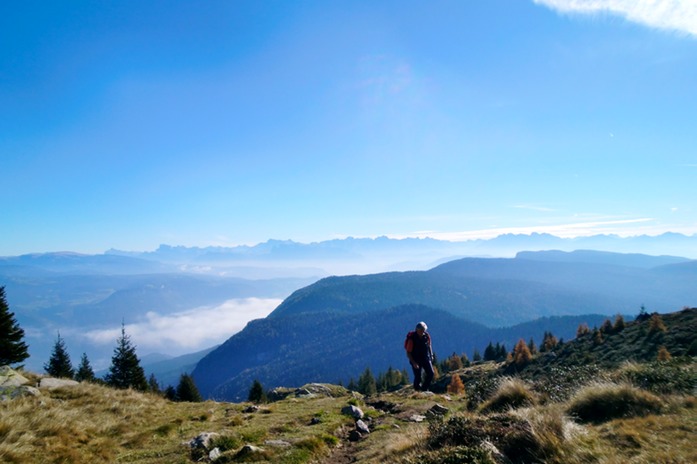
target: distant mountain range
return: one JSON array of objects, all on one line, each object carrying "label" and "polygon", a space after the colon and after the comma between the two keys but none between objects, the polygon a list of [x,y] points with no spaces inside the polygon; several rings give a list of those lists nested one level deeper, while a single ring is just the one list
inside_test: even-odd
[{"label": "distant mountain range", "polygon": [[[146,326],[154,313],[173,344],[166,355],[175,357],[183,352],[173,349],[176,342],[188,338],[177,325],[167,330],[172,318],[192,315],[237,299],[285,300],[269,319],[311,311],[343,314],[392,309],[401,305],[422,305],[491,327],[517,324],[540,317],[594,313],[636,312],[641,303],[655,311],[669,311],[690,303],[691,293],[684,289],[694,284],[697,237],[670,233],[654,237],[645,236],[626,238],[602,235],[568,240],[547,234],[505,235],[492,239],[452,242],[429,239],[350,238],[305,244],[289,241],[272,240],[253,246],[223,247],[187,247],[163,245],[153,252],[110,251],[93,255],[66,252],[0,257],[0,285],[5,286],[9,304],[26,333],[31,355],[26,367],[40,371],[47,360],[59,330],[75,363],[84,351],[97,370],[109,364],[116,337],[98,343],[85,335],[101,329],[117,331],[121,323]],[[214,321],[198,319],[196,331],[216,329]],[[211,338],[207,345],[190,348],[195,354],[222,342],[221,338]],[[258,315],[239,311],[239,328]],[[134,340],[143,359],[153,359],[150,351],[142,351],[142,338]],[[613,251],[625,254],[578,251],[584,249]],[[179,363],[190,368],[190,358]],[[462,258],[466,257],[499,257],[490,259]],[[147,330],[138,337],[149,337]]]},{"label": "distant mountain range", "polygon": [[615,314],[636,315],[643,306],[651,311],[668,312],[687,306],[697,306],[697,262],[677,257],[628,255],[586,251],[566,253],[556,252],[519,253],[516,258],[465,258],[446,263],[427,271],[394,272],[357,276],[329,277],[294,292],[265,319],[254,321],[200,361],[192,374],[203,394],[217,399],[240,400],[255,378],[271,388],[275,385],[293,386],[316,381],[334,382],[357,377],[368,366],[375,372],[392,367],[399,369],[407,367],[402,347],[403,336],[420,320],[426,320],[433,334],[436,353],[442,356],[463,352],[471,356],[475,348],[482,350],[489,341],[513,344],[520,338],[535,337],[539,343],[545,330],[554,330],[556,337],[573,337],[580,322],[596,325]]}]

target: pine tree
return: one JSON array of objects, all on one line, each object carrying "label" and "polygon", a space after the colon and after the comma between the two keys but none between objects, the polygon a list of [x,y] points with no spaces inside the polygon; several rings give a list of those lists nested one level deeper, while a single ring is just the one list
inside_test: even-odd
[{"label": "pine tree", "polygon": [[369,396],[377,394],[377,387],[375,378],[372,373],[368,366],[358,379],[358,391],[363,394]]},{"label": "pine tree", "polygon": [[661,317],[658,313],[654,313],[650,318],[649,323],[649,334],[662,333],[666,332],[667,328]]},{"label": "pine tree", "polygon": [[123,389],[130,388],[141,391],[147,391],[148,385],[143,369],[137,356],[135,347],[131,344],[130,337],[126,334],[124,325],[122,325],[121,337],[117,341],[117,346],[116,346],[109,371],[105,378],[107,385],[114,387]]},{"label": "pine tree", "polygon": [[0,286],[0,366],[17,364],[29,357],[28,347],[23,340],[24,332],[18,324],[6,301],[4,286]]},{"label": "pine tree", "polygon": [[154,374],[155,373],[151,373],[148,379],[148,390],[151,392],[158,394],[162,393],[160,387],[160,386]]},{"label": "pine tree", "polygon": [[615,318],[615,323],[614,321],[613,329],[615,333],[618,333],[625,329],[626,324],[625,323],[623,316],[621,314],[617,314]]},{"label": "pine tree", "polygon": [[171,401],[176,401],[177,399],[176,389],[171,385],[168,385],[164,392],[164,394],[165,398]]},{"label": "pine tree", "polygon": [[201,402],[202,398],[196,385],[193,378],[189,374],[183,373],[185,374],[181,374],[179,383],[177,387],[176,392],[177,401],[186,402]]},{"label": "pine tree", "polygon": [[91,382],[95,382],[96,378],[95,374],[93,370],[87,357],[86,353],[83,353],[81,359],[78,369],[75,374],[74,379],[78,381]]},{"label": "pine tree", "polygon": [[72,379],[74,375],[74,369],[64,341],[60,335],[58,332],[56,341],[54,345],[52,353],[48,363],[43,366],[47,374],[54,377]]},{"label": "pine tree", "polygon": [[606,319],[603,323],[600,328],[600,331],[605,334],[612,334],[613,332],[613,325],[610,319]]},{"label": "pine tree", "polygon": [[538,354],[538,350],[533,338],[534,337],[531,337],[527,345],[530,352],[533,356],[537,354]]},{"label": "pine tree", "polygon": [[258,404],[267,402],[267,396],[260,381],[255,379],[250,389],[248,396],[248,401]]},{"label": "pine tree", "polygon": [[477,362],[482,361],[482,356],[478,350],[479,349],[474,349],[472,361],[473,359],[473,362]]},{"label": "pine tree", "polygon": [[490,341],[484,351],[484,355],[483,357],[484,361],[492,361],[496,359],[498,353],[494,347],[493,343]]}]

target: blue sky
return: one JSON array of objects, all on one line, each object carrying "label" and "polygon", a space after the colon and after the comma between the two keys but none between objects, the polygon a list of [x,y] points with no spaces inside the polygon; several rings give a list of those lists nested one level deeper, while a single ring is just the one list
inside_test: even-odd
[{"label": "blue sky", "polygon": [[273,238],[309,242],[349,236],[432,237],[455,240],[516,232],[548,232],[563,236],[614,233],[624,235],[697,232],[697,1],[564,0],[378,1],[171,1],[133,1],[9,2],[0,14],[0,152],[2,161],[0,255],[66,250],[96,254],[108,249],[153,250],[161,243],[192,246],[254,244]]}]

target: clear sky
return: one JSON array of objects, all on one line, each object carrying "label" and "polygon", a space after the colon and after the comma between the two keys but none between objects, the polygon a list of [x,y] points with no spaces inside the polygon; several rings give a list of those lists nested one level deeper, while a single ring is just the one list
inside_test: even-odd
[{"label": "clear sky", "polygon": [[112,248],[136,251],[154,250],[159,244],[196,246],[254,244],[273,238],[309,242],[343,237],[426,236],[456,240],[508,232],[549,232],[557,235],[697,233],[697,0],[647,0],[259,1],[26,1],[5,2],[0,10],[0,255],[67,250],[94,254]]}]

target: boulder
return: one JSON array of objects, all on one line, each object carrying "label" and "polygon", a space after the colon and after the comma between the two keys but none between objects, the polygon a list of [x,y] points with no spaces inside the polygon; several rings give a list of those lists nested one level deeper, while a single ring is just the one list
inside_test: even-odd
[{"label": "boulder", "polygon": [[342,414],[348,415],[356,419],[363,419],[364,415],[363,411],[359,408],[353,405],[349,405],[344,407],[343,407],[341,411]]},{"label": "boulder", "polygon": [[39,388],[52,389],[68,387],[71,387],[79,385],[79,382],[69,379],[55,378],[49,377],[45,377],[40,380],[39,384]]},{"label": "boulder", "polygon": [[37,388],[25,385],[21,386],[15,387],[0,387],[0,401],[12,400],[13,399],[24,396],[40,396],[41,394]]},{"label": "boulder", "polygon": [[360,419],[356,421],[356,430],[363,435],[365,435],[370,434],[370,430],[367,424],[361,420]]},{"label": "boulder", "polygon": [[193,449],[210,449],[211,441],[217,437],[221,435],[214,432],[203,432],[188,442],[186,443]]},{"label": "boulder", "polygon": [[17,387],[28,384],[29,380],[8,366],[2,366],[0,369],[0,387]]}]

